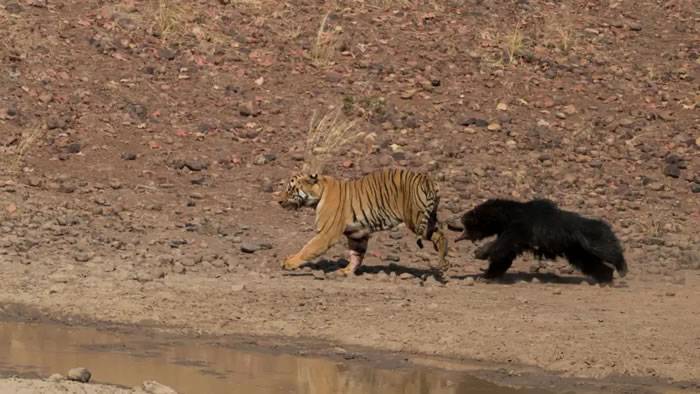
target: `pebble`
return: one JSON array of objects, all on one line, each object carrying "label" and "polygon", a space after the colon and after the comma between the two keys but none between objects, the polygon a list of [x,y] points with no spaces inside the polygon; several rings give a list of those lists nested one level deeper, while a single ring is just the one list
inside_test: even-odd
[{"label": "pebble", "polygon": [[468,277],[464,280],[464,284],[467,286],[473,286],[475,285],[475,281],[473,277]]},{"label": "pebble", "polygon": [[244,284],[235,284],[231,286],[231,291],[236,292],[242,292],[240,291],[246,290],[246,288]]},{"label": "pebble", "polygon": [[141,104],[137,103],[129,103],[126,107],[127,112],[134,120],[138,120],[143,121],[146,119],[148,112],[145,106]]},{"label": "pebble", "polygon": [[245,101],[247,102],[240,103],[238,109],[241,116],[249,117],[251,116],[255,116],[260,114],[260,112],[256,107],[253,101]]},{"label": "pebble", "polygon": [[57,373],[50,375],[48,378],[49,381],[54,382],[59,382],[64,380],[65,378],[63,375]]},{"label": "pebble", "polygon": [[204,170],[208,168],[208,164],[206,161],[194,159],[192,159],[184,162],[184,166],[188,168],[189,170],[194,171],[200,171]]},{"label": "pebble", "polygon": [[74,192],[76,190],[76,186],[74,184],[67,182],[63,182],[65,183],[61,183],[58,187],[58,191],[60,192],[69,194]]},{"label": "pebble", "polygon": [[50,117],[47,121],[47,129],[51,130],[58,129],[63,129],[67,126],[65,120],[55,117]]},{"label": "pebble", "polygon": [[48,1],[46,0],[28,0],[27,4],[34,7],[41,8],[46,8],[48,4]]},{"label": "pebble", "polygon": [[648,188],[654,191],[660,191],[664,189],[664,184],[660,182],[652,182],[648,184]]},{"label": "pebble", "polygon": [[267,243],[255,243],[245,242],[240,245],[240,250],[245,253],[254,253],[258,251],[263,250],[272,249],[272,245]]},{"label": "pebble", "polygon": [[481,168],[477,167],[476,167],[472,169],[472,173],[477,176],[480,177],[484,177],[486,174],[485,170]]},{"label": "pebble", "polygon": [[487,127],[488,130],[492,131],[496,131],[501,130],[501,125],[498,123],[495,122],[490,124]]},{"label": "pebble", "polygon": [[276,160],[276,155],[267,153],[268,154],[261,154],[256,157],[253,162],[254,164],[259,165],[264,165]]},{"label": "pebble", "polygon": [[326,279],[326,275],[324,271],[322,270],[314,270],[315,271],[312,271],[313,278],[319,280],[324,280]]},{"label": "pebble", "polygon": [[79,252],[74,255],[74,259],[78,262],[87,262],[91,260],[93,256],[94,255],[90,252]]},{"label": "pebble", "polygon": [[23,11],[23,9],[18,3],[14,2],[12,3],[7,3],[5,6],[5,11],[9,13],[10,14],[18,14]]},{"label": "pebble", "polygon": [[156,381],[144,381],[139,389],[148,394],[179,394],[175,390],[168,386],[162,384]]},{"label": "pebble", "polygon": [[273,182],[268,179],[267,179],[263,181],[261,189],[264,192],[268,193],[272,193],[274,190],[274,186]]},{"label": "pebble", "polygon": [[34,187],[38,187],[42,185],[43,184],[43,180],[39,177],[35,176],[30,176],[27,180],[27,184],[30,186]]},{"label": "pebble", "polygon": [[486,120],[478,118],[472,117],[467,117],[469,118],[464,118],[460,123],[460,125],[465,126],[471,126],[473,125],[477,127],[487,127],[489,124]]},{"label": "pebble", "polygon": [[665,166],[663,172],[664,175],[674,178],[679,178],[681,173],[681,169],[677,163],[672,163]]},{"label": "pebble", "polygon": [[91,372],[87,369],[82,367],[77,367],[79,368],[74,368],[68,371],[67,378],[69,380],[85,383],[89,382],[92,376]]},{"label": "pebble", "polygon": [[413,278],[415,277],[411,274],[407,272],[405,272],[399,275],[400,280],[401,279],[404,280],[408,280]]},{"label": "pebble", "polygon": [[161,48],[159,51],[159,56],[164,59],[168,60],[172,60],[176,57],[177,53],[174,51],[168,48]]},{"label": "pebble", "polygon": [[135,153],[131,152],[125,152],[121,154],[121,158],[124,160],[131,161],[129,160],[134,160],[138,157],[137,156]]},{"label": "pebble", "polygon": [[641,31],[642,29],[642,27],[640,23],[636,22],[629,22],[628,25],[629,29],[633,31]]},{"label": "pebble", "polygon": [[700,183],[693,183],[690,188],[692,193],[700,193]]},{"label": "pebble", "polygon": [[567,105],[562,108],[562,112],[568,115],[572,115],[578,112],[575,106],[573,105]]}]

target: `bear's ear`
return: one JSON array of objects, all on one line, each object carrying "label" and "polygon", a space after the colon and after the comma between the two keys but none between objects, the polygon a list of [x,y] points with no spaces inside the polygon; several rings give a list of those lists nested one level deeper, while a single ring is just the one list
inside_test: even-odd
[{"label": "bear's ear", "polygon": [[316,184],[318,181],[318,174],[310,174],[308,177],[309,182],[312,184]]}]

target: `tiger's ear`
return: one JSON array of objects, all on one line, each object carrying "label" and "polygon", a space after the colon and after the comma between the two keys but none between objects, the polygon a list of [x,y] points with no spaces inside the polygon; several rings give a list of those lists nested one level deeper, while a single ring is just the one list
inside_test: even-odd
[{"label": "tiger's ear", "polygon": [[318,181],[318,174],[310,174],[308,177],[309,182],[312,184],[316,184]]}]

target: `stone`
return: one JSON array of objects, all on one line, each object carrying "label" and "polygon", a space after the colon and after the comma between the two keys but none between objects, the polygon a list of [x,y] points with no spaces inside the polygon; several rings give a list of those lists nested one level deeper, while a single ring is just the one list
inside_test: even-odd
[{"label": "stone", "polygon": [[496,131],[501,130],[501,125],[498,123],[495,122],[490,124],[487,127],[488,130],[492,131]]},{"label": "stone", "polygon": [[635,21],[628,23],[628,26],[631,31],[641,31],[642,29],[642,25],[639,23]]},{"label": "stone", "polygon": [[276,160],[276,155],[267,153],[268,154],[261,154],[256,157],[253,162],[256,165],[264,165]]},{"label": "stone", "polygon": [[52,382],[59,382],[64,380],[66,378],[62,375],[57,373],[54,373],[48,377],[48,380]]},{"label": "stone", "polygon": [[674,178],[679,178],[681,173],[681,169],[677,163],[672,163],[665,166],[663,172],[664,175]]},{"label": "stone", "polygon": [[43,181],[40,177],[36,176],[29,176],[27,180],[27,184],[30,186],[35,187],[39,187],[43,185]]},{"label": "stone", "polygon": [[471,126],[473,125],[477,127],[487,127],[489,123],[485,120],[483,119],[472,117],[467,117],[460,121],[460,125],[465,126]]},{"label": "stone", "polygon": [[268,179],[265,179],[262,184],[261,189],[263,192],[268,193],[272,193],[274,190],[274,185],[272,181]]},{"label": "stone", "polygon": [[80,152],[81,150],[81,144],[79,143],[73,143],[66,145],[64,148],[66,152],[67,153],[72,154],[76,154]]},{"label": "stone", "polygon": [[648,184],[649,189],[650,189],[654,191],[660,191],[664,189],[664,184],[660,182],[652,182]]},{"label": "stone", "polygon": [[55,117],[54,118],[53,116],[48,118],[47,123],[47,128],[48,130],[61,129],[65,129],[67,125],[64,119]]},{"label": "stone", "polygon": [[312,273],[313,277],[318,280],[322,280],[326,279],[326,275],[324,271],[322,270],[314,270]]},{"label": "stone", "polygon": [[168,60],[172,60],[178,55],[175,51],[168,48],[161,48],[159,51],[159,56],[164,59]]},{"label": "stone", "polygon": [[187,167],[189,170],[194,171],[200,171],[204,170],[208,168],[208,164],[206,161],[194,159],[192,159],[184,162],[184,167]]},{"label": "stone", "polygon": [[144,391],[145,393],[150,394],[179,394],[175,390],[171,388],[156,381],[144,381],[141,386],[140,389]]},{"label": "stone", "polygon": [[246,253],[254,253],[258,251],[263,250],[271,249],[273,245],[266,243],[261,243],[245,242],[241,244],[240,248],[241,252]]},{"label": "stone", "polygon": [[126,110],[129,115],[132,119],[140,121],[144,121],[147,117],[147,111],[146,107],[142,104],[136,103],[130,103],[126,105]]},{"label": "stone", "polygon": [[249,117],[251,116],[255,116],[259,115],[261,111],[259,110],[253,101],[247,101],[239,104],[238,109],[241,116]]},{"label": "stone", "polygon": [[48,5],[48,0],[30,0],[26,3],[33,7],[40,8],[46,8]]},{"label": "stone", "polygon": [[10,14],[17,14],[22,13],[23,9],[19,4],[15,2],[10,2],[12,3],[7,3],[5,6],[5,11],[9,13]]},{"label": "stone", "polygon": [[92,377],[91,372],[87,369],[82,367],[78,367],[72,369],[68,371],[67,378],[69,380],[75,381],[83,383],[88,383]]}]

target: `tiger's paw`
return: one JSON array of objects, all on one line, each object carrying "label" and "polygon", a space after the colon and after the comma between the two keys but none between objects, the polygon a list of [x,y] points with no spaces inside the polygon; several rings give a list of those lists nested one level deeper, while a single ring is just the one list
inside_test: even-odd
[{"label": "tiger's paw", "polygon": [[353,267],[347,266],[347,267],[340,269],[339,272],[343,275],[347,277],[350,277],[355,275],[355,270]]},{"label": "tiger's paw", "polygon": [[294,255],[290,256],[288,256],[281,265],[282,269],[287,270],[293,270],[299,268],[303,263],[304,262],[300,260]]}]

